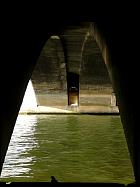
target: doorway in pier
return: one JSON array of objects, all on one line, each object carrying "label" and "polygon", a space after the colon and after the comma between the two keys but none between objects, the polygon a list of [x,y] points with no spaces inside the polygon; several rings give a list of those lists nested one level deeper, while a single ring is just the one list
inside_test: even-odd
[{"label": "doorway in pier", "polygon": [[67,74],[68,90],[68,105],[71,106],[77,106],[75,107],[79,106],[79,75],[75,73],[69,72]]}]

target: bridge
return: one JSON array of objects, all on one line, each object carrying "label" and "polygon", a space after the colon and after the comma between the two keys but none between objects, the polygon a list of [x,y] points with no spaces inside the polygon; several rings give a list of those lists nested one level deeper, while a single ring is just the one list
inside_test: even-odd
[{"label": "bridge", "polygon": [[[39,91],[43,88],[45,93],[54,93],[60,91],[68,95],[68,101],[64,98],[63,102],[69,106],[75,104],[84,105],[86,99],[92,92],[99,91],[96,86],[101,85],[104,91],[111,92],[109,80],[106,76],[106,67],[117,99],[118,105],[131,159],[133,166],[136,183],[140,183],[140,150],[139,122],[139,113],[137,109],[139,95],[137,95],[139,82],[138,77],[139,63],[134,57],[138,54],[135,49],[137,38],[134,28],[137,28],[138,24],[130,21],[129,17],[125,20],[120,19],[117,21],[114,17],[113,22],[109,18],[91,15],[90,22],[85,22],[86,16],[84,14],[84,21],[79,20],[71,16],[72,21],[68,21],[67,16],[59,17],[59,13],[55,20],[51,19],[50,15],[46,15],[40,19],[38,17],[19,19],[20,16],[14,17],[9,17],[5,25],[1,26],[3,32],[1,35],[2,62],[0,78],[1,82],[0,102],[1,106],[0,117],[0,164],[1,170],[15,123],[29,80],[32,79],[33,84],[38,97],[39,102],[42,102]],[[91,74],[97,74],[96,70],[99,70],[101,77],[106,77],[101,82],[96,80],[96,76],[91,76]],[[39,68],[34,67],[46,63],[45,67],[41,69],[38,75]],[[46,86],[42,86],[37,80],[41,81],[45,78],[43,82]],[[47,76],[42,75],[45,71],[47,72]],[[102,68],[99,68],[100,64],[102,64]],[[72,96],[74,92],[75,97]]]},{"label": "bridge", "polygon": [[40,106],[53,107],[50,109],[46,108],[46,113],[51,112],[64,112],[61,110],[57,110],[53,108],[72,110],[82,113],[119,113],[118,108],[116,105],[116,99],[115,95],[113,91],[112,84],[109,75],[109,73],[102,55],[101,49],[100,49],[94,36],[94,27],[92,22],[86,22],[79,26],[75,26],[64,29],[62,33],[61,31],[57,36],[53,35],[47,40],[41,52],[31,77],[33,87],[35,91],[37,102],[37,106],[39,106],[39,109],[37,108],[33,111],[38,113],[45,112],[45,109]]}]

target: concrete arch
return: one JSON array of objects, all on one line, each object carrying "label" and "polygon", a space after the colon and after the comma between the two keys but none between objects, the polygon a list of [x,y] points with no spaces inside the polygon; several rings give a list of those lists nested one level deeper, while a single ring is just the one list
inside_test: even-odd
[{"label": "concrete arch", "polygon": [[[136,74],[138,65],[134,59],[132,67],[132,60],[136,53],[133,49],[134,43],[130,37],[128,37],[128,32],[130,35],[135,34],[134,27],[130,27],[130,20],[129,23],[121,21],[122,25],[114,21],[111,24],[108,20],[104,20],[101,22],[95,19],[95,23],[97,23],[93,25],[93,32],[99,46],[103,54],[104,60],[107,65],[108,69],[117,98],[122,122],[128,145],[134,169],[135,177],[138,184],[140,181],[140,143],[139,145],[140,139],[138,134],[139,130],[137,119],[139,122],[139,115],[137,109],[137,98],[134,91],[137,88],[138,82]],[[3,43],[0,44],[4,46],[3,51],[4,57],[2,69],[3,73],[0,74],[1,86],[2,92],[0,92],[0,101],[1,105],[0,116],[0,162],[0,170],[1,170],[10,139],[18,113],[25,91],[28,82],[31,77],[32,72],[34,68],[39,55],[43,46],[46,41],[50,36],[61,32],[67,24],[64,24],[61,22],[60,26],[55,28],[54,23],[52,25],[48,23],[46,28],[42,27],[39,31],[36,30],[36,26],[32,27],[29,25],[24,24],[27,28],[26,33],[21,29],[18,29],[13,26],[12,33],[6,34]],[[11,49],[6,43],[12,43],[13,45]],[[8,75],[9,79],[7,80],[5,79],[5,75]],[[12,87],[8,89],[7,85],[12,85]],[[21,37],[26,34],[26,37]],[[9,31],[9,27],[7,30]]]},{"label": "concrete arch", "polygon": [[84,41],[82,46],[81,55],[81,59],[83,55],[83,53],[85,46],[86,43],[89,38],[90,37],[95,40],[99,48],[100,48],[101,54],[103,58],[104,62],[106,65],[111,81],[112,80],[110,72],[110,67],[111,61],[109,52],[106,41],[105,42],[105,37],[101,33],[98,28],[97,24],[94,22],[90,22],[89,25],[88,29],[87,27],[87,32],[86,32]]},{"label": "concrete arch", "polygon": [[56,35],[52,35],[46,42],[42,50],[38,59],[31,78],[32,79],[38,101],[38,105],[44,106],[57,107],[62,107],[63,105],[63,109],[67,104],[67,96],[66,91],[67,93],[66,74],[66,67],[63,49],[60,38]]},{"label": "concrete arch", "polygon": [[[89,27],[85,36],[85,40],[84,40],[81,52],[81,57],[80,78],[80,98],[82,105],[84,102],[84,97],[85,93],[83,92],[89,93],[90,96],[88,100],[88,94],[85,99],[89,102],[89,105],[93,104],[94,105],[103,105],[110,106],[111,104],[111,98],[113,90],[112,87],[111,82],[106,64],[104,60],[102,52],[99,47],[94,37],[92,25],[94,23],[90,23]],[[90,97],[93,96],[95,97]]]}]

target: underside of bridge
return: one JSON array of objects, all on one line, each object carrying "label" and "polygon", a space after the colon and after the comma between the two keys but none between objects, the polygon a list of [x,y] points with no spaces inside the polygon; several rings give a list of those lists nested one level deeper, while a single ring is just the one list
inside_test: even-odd
[{"label": "underside of bridge", "polygon": [[36,94],[38,105],[52,106],[62,108],[66,108],[67,106],[76,105],[80,107],[85,106],[90,106],[103,105],[110,106],[111,102],[111,96],[113,91],[111,81],[109,76],[108,71],[103,58],[102,53],[94,37],[93,30],[93,23],[88,22],[83,26],[73,26],[75,27],[65,29],[62,33],[59,33],[59,36],[52,36],[48,39],[43,48],[37,62],[31,77]]},{"label": "underside of bridge", "polygon": [[[43,87],[45,92],[49,93],[62,92],[68,95],[68,100],[64,98],[63,102],[69,105],[77,103],[81,105],[84,100],[83,95],[88,92],[92,93],[98,85],[101,85],[104,90],[111,91],[110,85],[112,85],[116,95],[121,118],[133,166],[135,178],[138,184],[140,181],[140,139],[138,135],[138,118],[136,90],[138,83],[137,75],[138,65],[137,61],[134,59],[135,53],[133,40],[136,41],[135,35],[134,26],[130,26],[130,20],[123,20],[119,19],[119,21],[105,17],[91,15],[90,19],[86,20],[86,15],[84,20],[79,19],[75,20],[75,16],[71,17],[71,21],[64,18],[59,17],[52,21],[46,13],[45,20],[35,19],[36,17],[21,19],[19,24],[19,17],[12,19],[12,17],[7,21],[7,25],[2,27],[1,41],[2,57],[1,71],[0,78],[1,82],[0,103],[1,107],[0,114],[0,170],[2,170],[4,160],[12,133],[24,95],[29,80],[32,79],[36,91],[39,96],[39,87],[40,81],[42,82],[41,86]],[[97,70],[101,77],[106,77],[97,81]],[[36,68],[41,63],[42,69]],[[46,86],[42,86],[45,81]],[[44,82],[44,73],[46,74]],[[76,97],[72,98],[74,94]],[[12,27],[10,24],[12,21]]]}]

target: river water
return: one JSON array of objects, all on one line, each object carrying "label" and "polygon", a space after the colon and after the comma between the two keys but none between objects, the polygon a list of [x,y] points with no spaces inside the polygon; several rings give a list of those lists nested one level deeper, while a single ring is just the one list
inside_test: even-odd
[{"label": "river water", "polygon": [[127,184],[134,181],[133,172],[121,122],[119,115],[19,115],[17,120],[4,163],[0,181],[15,181],[26,182],[30,181],[34,182],[38,181],[49,182],[52,175],[56,177],[58,181],[65,182],[114,182]]}]

